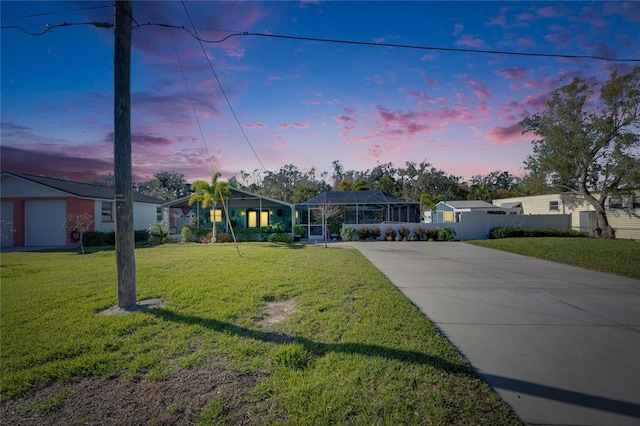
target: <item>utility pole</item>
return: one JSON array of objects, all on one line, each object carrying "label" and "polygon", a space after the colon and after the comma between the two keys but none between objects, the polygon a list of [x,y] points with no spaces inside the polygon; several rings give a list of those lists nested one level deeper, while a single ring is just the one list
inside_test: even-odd
[{"label": "utility pole", "polygon": [[116,253],[118,292],[118,307],[126,308],[136,304],[136,277],[135,264],[133,214],[133,193],[131,149],[130,90],[131,36],[132,28],[132,0],[116,0],[115,5],[114,75],[114,159],[115,195]]}]

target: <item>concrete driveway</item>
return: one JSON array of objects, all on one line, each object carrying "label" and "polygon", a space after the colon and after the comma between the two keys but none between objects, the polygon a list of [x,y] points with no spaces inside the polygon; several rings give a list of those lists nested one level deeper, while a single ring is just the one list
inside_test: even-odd
[{"label": "concrete driveway", "polygon": [[478,372],[503,398],[527,425],[640,425],[640,280],[625,278],[456,242],[354,242],[353,246],[360,251],[447,336]]}]

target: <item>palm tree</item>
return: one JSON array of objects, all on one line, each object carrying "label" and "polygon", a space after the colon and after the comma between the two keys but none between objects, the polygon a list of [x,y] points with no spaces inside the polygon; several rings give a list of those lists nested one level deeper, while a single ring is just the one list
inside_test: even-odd
[{"label": "palm tree", "polygon": [[[189,205],[190,205],[197,201],[201,202],[203,207],[211,206],[214,210],[218,202],[224,203],[227,198],[231,195],[230,187],[228,182],[218,182],[218,179],[221,175],[221,173],[217,172],[212,175],[211,184],[210,184],[203,180],[198,180],[192,184],[192,189],[196,192],[189,198]],[[217,242],[215,213],[212,220],[213,224],[212,229],[213,233],[212,242]]]}]

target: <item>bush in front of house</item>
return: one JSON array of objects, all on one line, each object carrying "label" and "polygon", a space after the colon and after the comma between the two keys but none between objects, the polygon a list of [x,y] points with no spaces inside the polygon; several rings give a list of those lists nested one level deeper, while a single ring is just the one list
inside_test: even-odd
[{"label": "bush in front of house", "polygon": [[352,241],[353,237],[356,233],[356,229],[351,227],[342,227],[340,231],[340,235],[343,241]]},{"label": "bush in front of house", "polygon": [[435,229],[427,228],[425,231],[425,236],[428,241],[436,241],[438,238],[438,231]]},{"label": "bush in front of house", "polygon": [[404,241],[408,240],[409,235],[411,231],[410,230],[408,227],[402,226],[401,226],[398,231],[398,232],[400,239],[400,240]]},{"label": "bush in front of house", "polygon": [[385,233],[385,240],[389,241],[393,241],[396,240],[397,234],[395,230],[391,227],[390,226],[386,228]]},{"label": "bush in front of house", "polygon": [[498,228],[493,228],[489,233],[489,239],[518,238],[543,237],[587,237],[587,235],[575,230],[560,229],[538,228],[501,227],[500,227]]},{"label": "bush in front of house", "polygon": [[237,241],[242,242],[267,242],[268,238],[271,233],[271,228],[264,227],[262,228],[254,228],[238,229],[234,230],[236,237]]},{"label": "bush in front of house", "polygon": [[[90,246],[108,246],[115,245],[115,232],[91,231],[83,234],[83,244],[85,247]],[[134,230],[134,241],[136,242],[147,241],[149,237],[149,234],[147,230]]]},{"label": "bush in front of house", "polygon": [[361,226],[357,231],[359,239],[362,241],[364,241],[368,239],[370,235],[369,229],[365,226]]},{"label": "bush in front of house", "polygon": [[373,240],[377,240],[381,235],[381,231],[379,227],[375,226],[370,230],[370,236]]},{"label": "bush in front of house", "polygon": [[446,241],[454,241],[456,234],[456,230],[450,227],[441,227],[437,229],[437,235],[439,240]]},{"label": "bush in front of house", "polygon": [[415,239],[419,241],[424,239],[425,235],[425,231],[421,226],[417,226],[414,230],[414,233]]},{"label": "bush in front of house", "polygon": [[169,236],[169,229],[165,221],[153,223],[147,230],[149,235],[148,240],[149,245],[154,247],[163,244],[171,243],[176,242],[173,238]]},{"label": "bush in front of house", "polygon": [[225,243],[230,241],[229,235],[227,233],[221,232],[217,234],[217,237],[216,242],[219,243]]},{"label": "bush in front of house", "polygon": [[291,243],[293,240],[291,234],[287,233],[275,233],[268,236],[268,242],[274,243],[276,242],[287,243]]}]

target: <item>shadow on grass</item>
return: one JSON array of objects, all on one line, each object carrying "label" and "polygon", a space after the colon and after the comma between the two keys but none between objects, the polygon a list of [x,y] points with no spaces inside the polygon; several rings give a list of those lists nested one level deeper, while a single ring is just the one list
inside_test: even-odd
[{"label": "shadow on grass", "polygon": [[390,359],[417,364],[426,364],[446,372],[459,375],[477,377],[469,366],[462,364],[456,364],[441,358],[414,351],[409,351],[362,343],[319,343],[307,338],[292,336],[285,334],[247,328],[230,323],[208,318],[178,314],[163,308],[142,311],[149,315],[153,315],[164,320],[192,325],[200,325],[217,332],[225,332],[248,338],[262,341],[282,344],[291,343],[299,343],[308,351],[318,356],[322,356],[328,353],[338,353],[355,354]]}]

